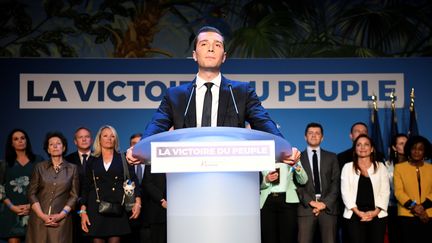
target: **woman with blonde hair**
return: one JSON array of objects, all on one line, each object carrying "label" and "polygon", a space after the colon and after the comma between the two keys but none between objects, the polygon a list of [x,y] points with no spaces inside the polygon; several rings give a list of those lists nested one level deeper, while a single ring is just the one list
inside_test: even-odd
[{"label": "woman with blonde hair", "polygon": [[[100,128],[96,135],[93,147],[93,157],[87,162],[86,175],[82,192],[83,204],[80,211],[82,230],[92,239],[94,243],[104,243],[102,242],[116,243],[120,242],[122,236],[131,233],[128,216],[126,210],[122,206],[120,212],[111,214],[102,212],[99,208],[102,201],[107,202],[113,205],[122,205],[124,198],[124,166],[119,148],[119,139],[116,131],[112,126],[106,125]],[[135,204],[133,206],[130,218],[135,219],[139,216],[141,207],[140,190],[137,186],[134,191],[136,198]],[[132,166],[127,168],[134,184],[138,185],[138,183]]]}]

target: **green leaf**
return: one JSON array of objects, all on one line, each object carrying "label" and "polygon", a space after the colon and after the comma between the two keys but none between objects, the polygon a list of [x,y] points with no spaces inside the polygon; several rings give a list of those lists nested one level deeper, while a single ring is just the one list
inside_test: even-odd
[{"label": "green leaf", "polygon": [[94,21],[95,22],[97,23],[103,20],[107,20],[111,22],[115,21],[114,20],[114,15],[112,13],[106,12],[99,12],[95,14],[92,18]]},{"label": "green leaf", "polygon": [[68,0],[69,4],[72,6],[79,5],[83,3],[85,1],[83,0]]},{"label": "green leaf", "polygon": [[118,5],[111,6],[111,9],[114,15],[119,15],[124,17],[128,17],[129,15],[127,14],[129,14],[127,9],[126,8],[122,6],[117,4]]},{"label": "green leaf", "polygon": [[60,14],[63,7],[64,7],[64,3],[63,0],[44,0],[43,5],[45,9],[45,11],[48,17],[56,16]]},{"label": "green leaf", "polygon": [[42,53],[46,55],[46,56],[50,56],[50,54],[51,54],[47,44],[42,42],[36,41],[35,40],[32,44],[32,47]]},{"label": "green leaf", "polygon": [[7,1],[9,2],[4,2],[0,3],[0,26],[4,26],[9,22],[12,17],[12,14],[14,8],[15,8],[14,4],[15,5],[12,1]]},{"label": "green leaf", "polygon": [[98,28],[96,31],[97,35],[95,40],[95,44],[100,44],[104,43],[108,38],[109,40],[109,38],[111,34],[107,29],[102,28]]},{"label": "green leaf", "polygon": [[38,38],[40,41],[45,42],[57,42],[62,40],[62,33],[59,31],[45,31],[45,32],[41,34]]},{"label": "green leaf", "polygon": [[30,15],[25,12],[24,8],[16,8],[18,9],[14,9],[13,18],[13,24],[15,25],[16,31],[19,35],[24,34],[28,32],[32,29],[32,19]]},{"label": "green leaf", "polygon": [[76,30],[71,27],[67,27],[57,30],[65,34],[75,34],[76,32]]},{"label": "green leaf", "polygon": [[11,57],[13,56],[12,52],[11,52],[6,48],[1,48],[0,46],[0,56],[3,57]]},{"label": "green leaf", "polygon": [[31,42],[24,42],[20,47],[19,52],[21,57],[40,57],[40,53],[35,49],[34,50],[33,46]]},{"label": "green leaf", "polygon": [[68,8],[68,9],[65,10],[58,13],[58,16],[61,17],[72,18],[72,19],[76,18],[79,14],[79,12],[73,9]]},{"label": "green leaf", "polygon": [[74,48],[67,44],[63,42],[60,42],[56,43],[57,48],[62,58],[63,57],[76,57],[78,56]]},{"label": "green leaf", "polygon": [[0,26],[0,38],[4,38],[7,37],[13,33],[11,29],[5,26]]},{"label": "green leaf", "polygon": [[84,31],[85,32],[91,32],[92,28],[93,21],[89,14],[80,14],[74,19],[74,23],[76,27],[80,30]]}]

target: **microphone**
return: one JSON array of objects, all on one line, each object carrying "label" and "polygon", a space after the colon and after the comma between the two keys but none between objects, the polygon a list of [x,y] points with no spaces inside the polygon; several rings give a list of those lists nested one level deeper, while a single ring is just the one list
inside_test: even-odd
[{"label": "microphone", "polygon": [[197,83],[194,83],[189,97],[186,108],[184,112],[184,118],[186,117],[190,104],[192,97],[197,85],[195,84]]},{"label": "microphone", "polygon": [[241,125],[239,113],[236,103],[235,97],[234,97],[232,89],[232,84],[230,83],[229,82],[228,87],[230,91],[232,102],[233,102],[237,117],[238,121],[238,127],[245,127]]}]

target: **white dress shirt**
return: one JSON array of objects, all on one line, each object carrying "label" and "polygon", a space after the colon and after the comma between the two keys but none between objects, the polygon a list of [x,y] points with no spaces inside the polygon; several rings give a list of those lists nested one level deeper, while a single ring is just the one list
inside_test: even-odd
[{"label": "white dress shirt", "polygon": [[81,155],[86,154],[87,154],[87,160],[88,162],[91,152],[90,151],[86,153],[83,153],[79,151],[78,152],[81,164],[82,166],[83,164],[83,156]]},{"label": "white dress shirt", "polygon": [[[196,76],[196,86],[197,84],[196,91],[196,115],[197,127],[201,127],[202,115],[203,111],[204,97],[207,90],[207,87],[204,85],[207,81],[201,78],[197,75]],[[212,105],[211,114],[212,112],[211,121],[211,126],[216,128],[217,124],[217,118],[219,99],[219,92],[221,81],[221,73],[219,73],[217,77],[210,81],[214,84],[211,89],[212,95]]]}]

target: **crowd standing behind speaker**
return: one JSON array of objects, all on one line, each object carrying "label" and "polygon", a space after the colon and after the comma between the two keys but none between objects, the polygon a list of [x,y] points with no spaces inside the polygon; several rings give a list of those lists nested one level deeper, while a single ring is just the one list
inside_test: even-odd
[{"label": "crowd standing behind speaker", "polygon": [[[74,140],[77,150],[64,159],[67,148],[67,141],[61,133],[49,133],[42,145],[50,158],[42,163],[43,157],[33,154],[30,139],[23,129],[14,129],[7,135],[5,150],[5,161],[0,161],[0,195],[2,202],[0,206],[0,242],[44,242],[48,238],[53,242],[78,242],[72,232],[72,226],[76,233],[82,236],[83,230],[72,224],[71,214],[76,214],[81,209],[81,216],[90,210],[84,206],[90,197],[87,192],[84,202],[78,186],[78,181],[86,181],[94,186],[88,174],[84,176],[83,157],[89,150],[92,139],[90,130],[82,126],[75,131]],[[343,190],[351,192],[342,194],[346,201],[354,202],[357,208],[342,203],[347,227],[346,236],[349,238],[339,242],[350,243],[367,235],[380,242],[388,242],[382,239],[385,230],[386,212],[392,217],[391,222],[387,222],[389,242],[428,242],[428,231],[432,226],[432,166],[427,160],[431,158],[431,144],[426,138],[419,136],[408,138],[403,134],[399,134],[393,139],[390,160],[386,162],[386,174],[382,169],[383,163],[375,163],[370,159],[370,166],[358,174],[353,170],[354,163],[348,162],[342,177]],[[320,217],[332,212],[332,204],[326,203],[325,188],[325,181],[335,176],[323,175],[325,169],[333,160],[322,159],[325,151],[320,148],[323,136],[307,134],[310,130],[323,132],[321,127],[312,123],[306,127],[305,138],[308,146],[302,154],[300,162],[309,179],[305,185],[297,184],[297,195],[299,199],[298,211],[307,210],[312,212],[313,222],[319,225]],[[114,232],[115,242],[155,242],[150,237],[166,239],[166,231],[152,230],[145,213],[136,219],[131,215],[122,218],[122,223],[110,224],[111,220],[95,222],[103,232],[112,232],[105,225],[114,225],[127,230],[119,233]],[[309,147],[320,150],[320,165],[321,193],[319,202],[325,203],[324,209],[312,205],[314,200],[309,200],[305,193],[306,188],[314,186],[313,164],[309,155]],[[373,144],[367,136],[367,127],[363,122],[352,125],[350,134],[354,141],[353,147],[349,149],[353,152],[353,160],[358,160],[359,153],[365,153],[365,150],[357,151],[356,141],[370,142],[373,151]],[[378,177],[382,195],[387,194],[383,178],[387,178],[387,183],[392,189],[394,175],[394,191],[389,192],[388,209],[384,205],[386,200],[374,195]],[[110,138],[113,142],[110,150],[119,164],[120,156],[115,144],[119,142],[117,136],[108,125],[102,128],[112,132],[115,138]],[[303,237],[308,225],[302,220],[305,215],[299,212],[298,219],[300,226],[298,233],[298,242],[304,242]],[[143,180],[136,192],[145,194],[145,174],[152,176],[149,167],[141,165]],[[99,235],[95,233],[88,238],[83,238],[90,242],[111,239],[111,233]],[[360,210],[357,204],[359,191],[368,192],[361,197],[372,208]],[[357,178],[360,185],[357,189],[346,183],[346,178]],[[139,223],[138,234],[133,237],[127,237],[134,223]],[[100,160],[99,165],[103,166],[101,153],[95,159],[90,154],[85,162]],[[148,210],[147,200],[142,199],[140,212]],[[321,235],[316,236],[313,242],[329,242]],[[97,136],[100,151],[102,150],[100,130]],[[137,173],[137,166],[130,166],[130,172]],[[360,181],[360,177],[367,182],[368,176],[372,186]],[[359,233],[372,228],[375,233]],[[312,228],[309,232],[312,236],[317,228]],[[55,184],[47,182],[49,178],[55,180]],[[123,173],[117,173],[119,177],[123,177]],[[54,192],[53,196],[43,196]],[[367,227],[374,222],[375,227]],[[321,233],[328,230],[318,229]],[[397,205],[397,214],[393,211]],[[331,173],[338,173],[334,168]],[[355,197],[351,194],[357,190]],[[87,184],[86,190],[91,190]],[[75,203],[80,206],[74,208]],[[122,191],[121,187],[115,189]]]}]

